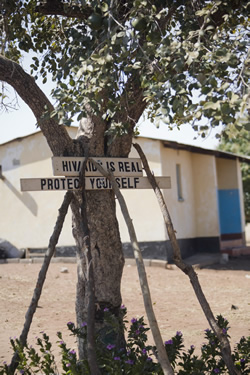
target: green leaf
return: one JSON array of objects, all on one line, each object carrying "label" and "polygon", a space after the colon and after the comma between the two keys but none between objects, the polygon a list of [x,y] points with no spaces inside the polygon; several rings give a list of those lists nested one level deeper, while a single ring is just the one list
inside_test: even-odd
[{"label": "green leaf", "polygon": [[218,102],[213,103],[215,102],[208,102],[204,104],[203,107],[204,110],[211,109],[216,110],[220,108],[220,103]]}]

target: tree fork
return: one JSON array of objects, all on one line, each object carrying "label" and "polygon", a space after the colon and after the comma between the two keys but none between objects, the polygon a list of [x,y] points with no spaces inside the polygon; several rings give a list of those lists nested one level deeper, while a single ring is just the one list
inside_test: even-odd
[{"label": "tree fork", "polygon": [[197,275],[192,266],[185,263],[182,259],[180,248],[178,244],[174,229],[170,215],[165,201],[153,174],[151,173],[146,157],[141,148],[139,144],[133,144],[139,155],[142,161],[144,169],[155,193],[163,215],[167,230],[171,245],[173,249],[174,255],[174,261],[178,268],[180,268],[189,278],[197,298],[209,324],[219,340],[223,359],[229,371],[229,375],[239,375],[242,373],[236,369],[233,362],[230,344],[228,339],[225,334],[223,334],[222,330],[218,325],[208,302],[203,292]]}]

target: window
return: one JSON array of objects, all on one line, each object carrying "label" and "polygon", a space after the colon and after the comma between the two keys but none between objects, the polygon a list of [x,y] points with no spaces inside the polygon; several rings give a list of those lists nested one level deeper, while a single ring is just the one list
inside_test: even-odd
[{"label": "window", "polygon": [[176,164],[176,172],[177,188],[177,193],[178,201],[184,201],[182,189],[181,176],[181,166],[180,164]]}]

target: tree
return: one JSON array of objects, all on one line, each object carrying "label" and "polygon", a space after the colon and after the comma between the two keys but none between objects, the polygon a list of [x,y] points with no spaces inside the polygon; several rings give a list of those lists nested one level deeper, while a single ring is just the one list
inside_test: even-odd
[{"label": "tree", "polygon": [[[1,17],[1,38],[0,79],[11,86],[32,110],[53,154],[59,156],[90,156],[127,157],[130,151],[133,136],[138,121],[145,110],[152,121],[163,120],[170,126],[183,124],[192,121],[194,127],[204,135],[209,128],[224,123],[230,133],[247,122],[247,106],[249,101],[247,68],[248,50],[247,18],[249,11],[247,1],[237,0],[226,1],[166,0],[109,0],[105,1],[95,0],[48,0],[40,3],[34,0],[2,0],[0,7]],[[124,261],[115,210],[114,195],[112,191],[86,191],[86,207],[95,285],[95,321],[96,329],[103,332],[103,340],[121,341],[122,331],[112,338],[103,324],[103,310],[107,307],[116,316],[119,325],[119,310],[121,303],[120,283]],[[85,282],[86,261],[82,251],[84,243],[81,210],[82,196],[75,192],[73,205],[73,233],[77,244],[78,276],[76,312],[78,326],[86,320],[88,295]],[[56,102],[54,107],[34,81],[41,74],[44,84],[50,74],[55,85],[52,95]],[[62,124],[70,125],[75,116],[80,123],[77,140],[71,140]],[[32,56],[31,73],[25,73],[21,66],[21,55],[24,51]],[[2,106],[8,105],[8,98],[2,93]],[[83,349],[80,345],[80,352],[83,356]]]},{"label": "tree", "polygon": [[[238,154],[245,156],[250,156],[250,131],[243,129],[241,132],[240,136],[230,139],[227,137],[222,138],[219,148],[221,150]],[[241,163],[241,167],[243,186],[244,201],[245,215],[246,223],[250,223],[250,168],[249,164],[245,163]]]}]

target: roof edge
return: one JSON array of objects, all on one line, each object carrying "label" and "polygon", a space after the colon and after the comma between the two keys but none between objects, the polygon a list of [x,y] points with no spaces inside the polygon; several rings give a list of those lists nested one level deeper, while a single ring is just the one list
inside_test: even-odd
[{"label": "roof edge", "polygon": [[250,164],[250,157],[248,156],[241,155],[228,152],[225,151],[208,149],[196,146],[185,144],[180,143],[173,141],[162,140],[163,146],[167,148],[182,150],[189,151],[189,152],[203,154],[208,155],[212,155],[219,158],[236,159],[238,158],[241,162],[245,162],[249,164]]},{"label": "roof edge", "polygon": [[[145,136],[140,135],[139,137],[137,136],[134,138],[144,138],[159,141],[163,144],[164,147],[174,149],[188,151],[193,153],[197,153],[207,155],[212,155],[216,157],[218,157],[230,159],[237,159],[237,158],[242,162],[244,162],[250,164],[250,156],[246,156],[232,153],[224,151],[218,150],[209,149],[191,145],[177,142],[176,141],[164,140],[163,139]],[[27,138],[43,132],[40,129],[29,134],[19,137],[10,140],[1,144],[0,143],[0,147],[9,144],[9,143],[22,141],[25,138]]]}]

